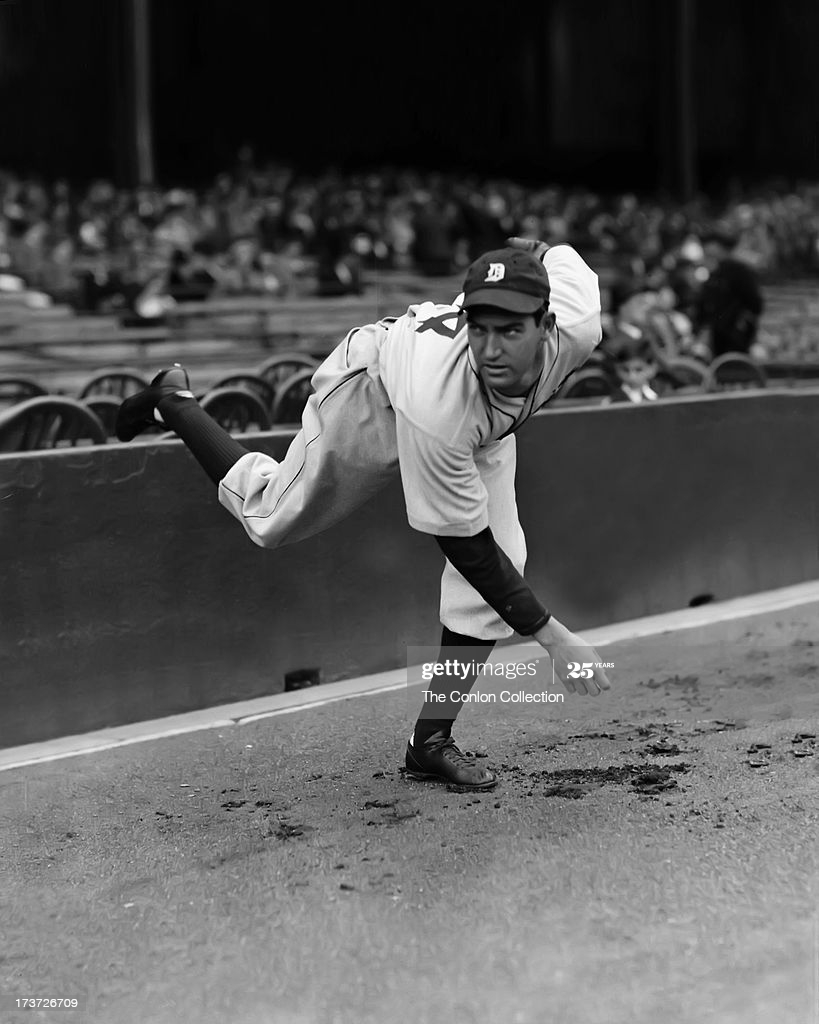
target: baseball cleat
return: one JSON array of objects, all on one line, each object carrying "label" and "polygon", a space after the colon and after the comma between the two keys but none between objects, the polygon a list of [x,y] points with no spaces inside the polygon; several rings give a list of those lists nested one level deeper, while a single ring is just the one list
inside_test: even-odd
[{"label": "baseball cleat", "polygon": [[417,780],[443,782],[466,789],[485,790],[494,788],[498,781],[491,771],[477,766],[474,760],[459,749],[452,738],[442,732],[437,732],[419,746],[408,743],[405,762],[407,776]]},{"label": "baseball cleat", "polygon": [[190,394],[190,385],[187,372],[179,363],[158,373],[151,382],[148,388],[124,400],[118,411],[115,429],[117,438],[124,442],[129,441],[148,428],[157,426],[163,422],[155,416],[156,404],[167,396],[181,392]]}]

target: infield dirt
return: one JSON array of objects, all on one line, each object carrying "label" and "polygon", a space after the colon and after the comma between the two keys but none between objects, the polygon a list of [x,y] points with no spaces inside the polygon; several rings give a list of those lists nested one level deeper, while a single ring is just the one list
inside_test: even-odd
[{"label": "infield dirt", "polygon": [[[817,691],[819,605],[604,647],[614,689],[600,699],[572,697],[548,708],[465,708],[455,731],[459,743],[498,769],[498,789],[477,795],[407,780],[399,769],[415,705],[403,692],[376,694],[238,727],[167,739],[5,773],[0,778],[0,1023],[41,1019],[109,1024],[369,1024],[406,1021],[493,1024],[815,1024],[819,1020]],[[14,1010],[13,998],[78,995],[85,1009],[44,1016]]]}]

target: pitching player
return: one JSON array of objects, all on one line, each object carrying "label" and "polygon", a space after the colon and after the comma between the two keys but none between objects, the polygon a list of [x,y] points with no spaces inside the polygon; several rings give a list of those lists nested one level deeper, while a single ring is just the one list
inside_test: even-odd
[{"label": "pitching player", "polygon": [[[419,302],[402,315],[352,330],[316,370],[301,426],[282,461],[247,449],[212,420],[197,403],[181,366],[162,371],[145,391],[125,400],[118,413],[117,436],[126,442],[157,421],[175,430],[217,486],[219,499],[258,546],[273,548],[305,539],[343,519],[400,473],[410,526],[435,538],[446,558],[441,584],[442,660],[462,648],[480,649],[485,660],[496,641],[516,633],[534,637],[548,652],[567,691],[596,695],[611,684],[600,669],[591,680],[572,680],[568,674],[568,661],[600,662],[598,653],[551,615],[522,578],[527,551],[515,500],[516,431],[552,396],[567,375],[583,363],[601,339],[599,287],[596,276],[572,247],[510,238],[510,247],[483,254],[467,270],[462,294],[452,305]],[[427,698],[407,747],[406,768],[413,776],[475,789],[492,789],[497,779],[458,748],[450,734],[456,710],[442,718],[433,698]],[[465,694],[474,682],[474,673],[457,686]]]}]

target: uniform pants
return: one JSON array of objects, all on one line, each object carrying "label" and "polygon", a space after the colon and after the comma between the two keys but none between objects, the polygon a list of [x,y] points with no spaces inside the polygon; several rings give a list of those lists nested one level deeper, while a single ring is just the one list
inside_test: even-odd
[{"label": "uniform pants", "polygon": [[[394,413],[378,372],[379,325],[357,331],[331,353],[313,376],[314,392],[304,409],[301,427],[281,462],[264,453],[250,452],[231,468],[219,485],[219,500],[243,526],[251,540],[262,547],[274,548],[311,537],[347,517],[400,474]],[[511,436],[476,451],[475,462],[488,494],[489,525],[497,542],[522,574],[527,551],[515,501],[516,440]],[[440,622],[454,632],[484,640],[498,640],[511,635],[513,631],[447,561],[441,579]]]}]

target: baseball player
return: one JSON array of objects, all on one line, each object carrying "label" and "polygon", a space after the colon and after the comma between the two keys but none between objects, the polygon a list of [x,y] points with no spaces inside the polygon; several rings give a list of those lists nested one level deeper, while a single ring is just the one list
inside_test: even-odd
[{"label": "baseball player", "polygon": [[[451,305],[419,302],[402,315],[352,330],[317,369],[300,428],[282,461],[247,449],[212,420],[193,398],[185,371],[178,365],[158,374],[147,389],[125,400],[119,411],[116,436],[126,442],[157,421],[175,430],[218,488],[218,498],[258,546],[273,548],[305,539],[342,520],[400,473],[410,527],[434,537],[446,557],[440,591],[441,660],[466,647],[487,657],[496,642],[514,633],[533,637],[550,653],[556,674],[568,691],[595,695],[611,685],[601,669],[588,681],[569,677],[568,661],[599,663],[597,653],[546,610],[522,577],[527,552],[515,500],[516,431],[553,395],[567,375],[584,362],[601,338],[598,278],[572,247],[510,238],[509,247],[484,254],[468,268],[461,296]],[[483,791],[496,785],[495,775],[458,749],[451,735],[455,709],[442,717],[434,698],[428,696],[406,749],[406,770],[414,776]],[[476,675],[458,681],[459,692],[468,693]]]}]

